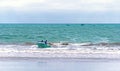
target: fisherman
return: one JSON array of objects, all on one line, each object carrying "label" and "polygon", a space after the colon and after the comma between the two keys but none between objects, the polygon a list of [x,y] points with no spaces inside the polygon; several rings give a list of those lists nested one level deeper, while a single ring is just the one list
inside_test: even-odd
[{"label": "fisherman", "polygon": [[46,48],[50,47],[50,44],[49,46],[47,40],[43,41],[45,40],[42,40],[37,43],[39,49],[40,48]]},{"label": "fisherman", "polygon": [[44,43],[44,41],[42,40],[40,41],[37,42],[39,43]]},{"label": "fisherman", "polygon": [[43,41],[43,40],[39,41],[38,42],[38,43],[42,43],[47,45],[47,40]]},{"label": "fisherman", "polygon": [[44,42],[42,39],[40,42]]},{"label": "fisherman", "polygon": [[46,46],[47,44],[47,39],[45,42]]}]

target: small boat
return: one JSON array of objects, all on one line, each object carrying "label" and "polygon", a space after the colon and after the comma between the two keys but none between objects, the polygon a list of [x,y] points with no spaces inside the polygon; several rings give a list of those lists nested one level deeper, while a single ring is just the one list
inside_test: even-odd
[{"label": "small boat", "polygon": [[45,42],[38,42],[37,44],[39,49],[40,48],[49,48],[51,46],[48,44],[43,43]]}]

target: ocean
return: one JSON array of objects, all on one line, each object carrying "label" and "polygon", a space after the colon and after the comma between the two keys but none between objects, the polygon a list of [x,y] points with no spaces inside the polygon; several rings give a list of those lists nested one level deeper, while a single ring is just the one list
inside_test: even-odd
[{"label": "ocean", "polygon": [[119,37],[120,33],[120,24],[0,24],[0,43],[3,44],[17,44],[34,43],[34,45],[37,41],[44,40],[48,40],[50,42],[54,42],[54,43],[58,42],[62,42],[79,43],[89,43],[87,42],[94,43],[119,43],[120,41],[120,35]]},{"label": "ocean", "polygon": [[[118,54],[120,49],[120,29],[120,24],[0,24],[0,53],[1,51],[0,57],[49,57],[47,58],[54,57],[52,58],[57,57],[63,58],[65,57],[80,58],[86,58],[84,57],[91,58],[113,58],[119,58]],[[38,41],[42,41],[40,40],[47,40],[50,45],[50,48],[46,48],[44,49],[38,48],[37,43]],[[113,54],[108,54],[108,53],[112,53]],[[103,57],[103,53],[105,53],[104,55]],[[94,55],[91,54],[93,53]],[[114,54],[115,53],[117,54]]]},{"label": "ocean", "polygon": [[[5,71],[54,71],[120,71],[120,60],[119,62],[120,56],[120,24],[36,24],[32,23],[34,24],[0,24],[0,70]],[[47,42],[52,44],[50,48],[40,48],[36,45],[38,41],[42,41],[40,40],[47,40],[49,41]]]}]

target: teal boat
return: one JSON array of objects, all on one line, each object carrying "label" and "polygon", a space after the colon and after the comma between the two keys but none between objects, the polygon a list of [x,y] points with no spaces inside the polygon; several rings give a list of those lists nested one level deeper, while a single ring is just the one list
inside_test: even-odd
[{"label": "teal boat", "polygon": [[40,48],[49,48],[50,46],[50,45],[40,42],[37,43],[39,49]]}]

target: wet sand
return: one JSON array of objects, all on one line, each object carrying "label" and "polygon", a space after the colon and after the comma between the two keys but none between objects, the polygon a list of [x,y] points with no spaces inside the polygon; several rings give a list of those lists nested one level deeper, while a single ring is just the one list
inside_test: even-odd
[{"label": "wet sand", "polygon": [[26,57],[22,58],[12,58],[14,57],[10,58],[10,57],[8,58],[0,58],[0,70],[3,71],[120,71],[120,60],[118,59],[76,59],[60,58],[24,58]]}]

